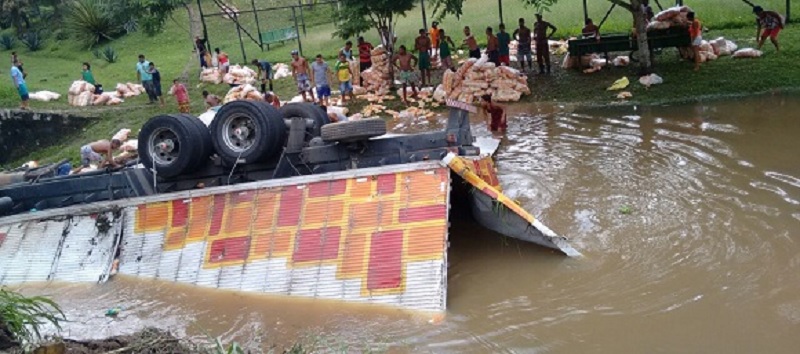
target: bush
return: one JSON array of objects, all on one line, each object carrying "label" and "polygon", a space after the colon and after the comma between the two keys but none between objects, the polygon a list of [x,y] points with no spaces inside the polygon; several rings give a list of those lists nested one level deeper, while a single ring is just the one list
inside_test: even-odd
[{"label": "bush", "polygon": [[94,48],[92,51],[93,56],[97,59],[102,59],[102,55],[101,51],[97,48]]},{"label": "bush", "polygon": [[121,32],[121,27],[117,25],[112,16],[105,8],[101,0],[76,0],[67,7],[65,21],[66,27],[75,37],[80,42],[90,47],[102,42],[110,40]]},{"label": "bush", "polygon": [[57,41],[63,41],[69,39],[69,33],[66,31],[62,29],[59,29],[54,32],[54,36]]},{"label": "bush", "polygon": [[109,63],[114,63],[118,60],[118,55],[113,47],[109,46],[106,46],[101,53],[101,58],[108,62]]},{"label": "bush", "polygon": [[44,39],[39,33],[35,32],[27,32],[23,37],[22,41],[27,47],[32,52],[40,50],[44,44]]},{"label": "bush", "polygon": [[0,38],[0,45],[6,50],[12,50],[15,44],[15,38],[12,36],[8,34],[3,34]]},{"label": "bush", "polygon": [[42,325],[49,323],[53,325],[60,330],[60,323],[66,321],[65,317],[59,306],[54,302],[47,298],[38,296],[34,297],[26,297],[15,292],[9,291],[4,289],[0,289],[0,320],[6,329],[13,335],[15,339],[27,343],[31,343],[41,339],[40,329]]}]

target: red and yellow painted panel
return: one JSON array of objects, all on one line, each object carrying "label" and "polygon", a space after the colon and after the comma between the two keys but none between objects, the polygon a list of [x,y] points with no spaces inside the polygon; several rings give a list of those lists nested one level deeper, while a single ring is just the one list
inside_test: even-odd
[{"label": "red and yellow painted panel", "polygon": [[313,267],[334,266],[336,280],[360,280],[360,295],[365,297],[379,295],[403,295],[408,289],[409,277],[423,277],[423,274],[406,274],[409,263],[438,261],[444,269],[447,242],[450,172],[445,166],[420,170],[383,174],[358,178],[333,179],[311,183],[233,192],[141,205],[135,210],[134,235],[143,236],[142,248],[146,248],[147,237],[163,237],[164,241],[158,252],[177,252],[204,244],[201,271],[248,265],[265,260],[285,259],[289,274],[301,274],[297,270]]}]

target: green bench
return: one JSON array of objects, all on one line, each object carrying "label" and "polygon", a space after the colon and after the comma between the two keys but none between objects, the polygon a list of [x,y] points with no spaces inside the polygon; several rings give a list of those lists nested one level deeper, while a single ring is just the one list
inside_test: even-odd
[{"label": "green bench", "polygon": [[293,27],[287,27],[268,31],[260,33],[261,46],[266,45],[269,51],[269,44],[281,43],[282,45],[285,41],[296,40],[298,37],[296,29]]},{"label": "green bench", "polygon": [[[602,35],[599,43],[595,38],[591,38],[570,40],[568,44],[570,57],[578,58],[593,53],[603,53],[608,60],[608,52],[629,52],[631,60],[635,60],[634,55],[638,48],[638,43],[632,36],[625,34],[613,34],[611,35]],[[674,27],[663,30],[648,31],[648,43],[651,51],[658,49],[676,47],[691,47],[691,39],[687,29],[684,27]]]}]

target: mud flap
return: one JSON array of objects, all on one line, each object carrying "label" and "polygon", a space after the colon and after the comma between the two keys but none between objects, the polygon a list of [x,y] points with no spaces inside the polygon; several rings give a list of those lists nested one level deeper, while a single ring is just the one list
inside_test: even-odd
[{"label": "mud flap", "polygon": [[470,197],[470,202],[473,215],[482,226],[509,237],[530,242],[559,251],[570,257],[582,256],[581,254],[571,246],[566,238],[558,235],[525,210],[517,203],[502,193],[499,183],[494,172],[494,166],[490,156],[473,160],[460,157],[450,153],[442,160],[442,164],[448,167],[473,187],[473,192]]}]

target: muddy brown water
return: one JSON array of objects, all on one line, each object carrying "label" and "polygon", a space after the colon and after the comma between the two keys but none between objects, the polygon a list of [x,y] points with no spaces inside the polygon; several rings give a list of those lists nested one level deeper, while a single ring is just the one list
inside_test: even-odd
[{"label": "muddy brown water", "polygon": [[[800,116],[800,96],[774,96],[703,104],[637,109],[632,107],[579,112],[558,106],[513,106],[509,132],[498,155],[500,178],[507,191],[555,231],[569,237],[585,258],[567,259],[532,245],[502,238],[465,221],[451,227],[448,309],[443,321],[431,322],[429,316],[375,307],[205,290],[186,286],[118,277],[104,286],[60,285],[26,286],[24,292],[53,295],[73,322],[65,326],[65,335],[92,338],[132,332],[144,326],[158,326],[189,337],[203,338],[206,333],[253,347],[267,348],[272,344],[285,345],[299,336],[331,350],[466,353],[504,352],[693,353],[800,353]],[[124,308],[117,320],[103,317],[107,308],[117,306]]]}]

